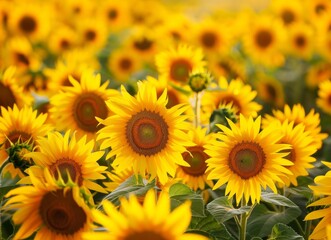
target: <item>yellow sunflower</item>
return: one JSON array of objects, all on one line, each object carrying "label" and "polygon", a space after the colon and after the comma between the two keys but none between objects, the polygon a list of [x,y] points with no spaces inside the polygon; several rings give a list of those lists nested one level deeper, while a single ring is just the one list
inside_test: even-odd
[{"label": "yellow sunflower", "polygon": [[271,12],[281,19],[285,26],[289,26],[292,24],[302,20],[304,15],[303,16],[303,11],[304,9],[301,0],[294,0],[290,1],[284,0],[279,0],[275,1],[271,1],[270,8],[271,8]]},{"label": "yellow sunflower", "polygon": [[276,20],[270,16],[260,15],[253,18],[251,24],[247,30],[243,37],[243,44],[244,50],[252,60],[255,63],[270,67],[277,67],[283,65],[284,61],[284,57],[280,48],[283,45],[286,38],[286,33],[283,28],[281,23]]},{"label": "yellow sunflower", "polygon": [[126,197],[121,199],[121,206],[119,210],[108,201],[103,201],[103,208],[106,213],[102,213],[98,210],[92,210],[93,219],[108,231],[102,232],[87,232],[83,234],[83,239],[98,239],[121,240],[138,240],[142,239],[149,240],[205,240],[206,238],[201,235],[188,233],[185,233],[190,222],[191,218],[190,202],[185,202],[174,210],[170,212],[170,198],[167,192],[162,192],[156,201],[156,194],[154,190],[150,190],[146,195],[143,204],[141,204],[136,195],[131,195],[127,201]]},{"label": "yellow sunflower", "polygon": [[168,174],[174,177],[177,165],[190,166],[187,162],[183,160],[181,153],[187,150],[184,147],[192,145],[184,131],[190,126],[188,122],[184,122],[188,117],[182,114],[189,106],[185,104],[176,105],[170,109],[166,108],[167,100],[167,94],[166,89],[158,99],[155,87],[147,81],[138,82],[138,91],[136,97],[131,96],[123,86],[121,88],[121,95],[118,97],[113,97],[107,102],[108,108],[112,110],[115,114],[105,119],[98,119],[105,127],[98,132],[98,139],[104,139],[101,145],[101,149],[112,148],[106,159],[116,155],[113,165],[118,171],[133,167],[135,175],[139,173],[143,176],[150,174],[151,179],[157,177],[162,184],[168,180]]},{"label": "yellow sunflower", "polygon": [[327,32],[322,33],[322,32],[318,34],[318,38],[316,41],[316,48],[317,52],[329,62],[330,62],[331,58],[331,24],[330,26],[330,30]]},{"label": "yellow sunflower", "polygon": [[[315,186],[309,186],[313,191],[315,195],[319,196],[323,196],[322,198],[308,205],[308,207],[312,207],[316,206],[323,209],[316,210],[307,214],[304,220],[312,220],[322,218],[314,229],[314,230],[309,237],[309,239],[327,239],[327,234],[328,236],[330,232],[331,218],[331,189],[330,185],[331,177],[331,172],[330,170],[323,176],[318,176],[314,178]],[[328,162],[321,161],[330,169],[331,164]]]},{"label": "yellow sunflower", "polygon": [[73,78],[69,77],[72,87],[64,87],[62,91],[50,98],[50,108],[49,110],[50,116],[56,124],[56,128],[60,131],[72,129],[77,131],[77,136],[80,137],[87,134],[88,139],[93,139],[97,131],[101,129],[102,127],[95,118],[98,117],[103,119],[109,116],[110,112],[107,107],[105,101],[111,97],[117,95],[118,91],[111,89],[107,89],[109,81],[101,84],[101,78],[100,74],[95,75],[89,71],[84,71],[79,82]]},{"label": "yellow sunflower", "polygon": [[[39,138],[37,141],[38,150],[34,152],[28,153],[24,156],[32,158],[36,166],[31,166],[27,171],[30,175],[32,174],[39,178],[43,178],[45,170],[50,172],[50,173],[56,180],[61,179],[66,183],[71,180],[81,187],[85,187],[89,189],[105,193],[107,192],[100,186],[93,181],[106,178],[102,174],[106,168],[105,166],[101,166],[96,162],[104,155],[104,151],[93,151],[94,147],[94,140],[87,142],[85,137],[76,140],[75,134],[70,135],[70,131],[68,131],[63,135],[57,132],[51,132],[44,138]],[[25,183],[30,179],[23,179],[21,183]]]},{"label": "yellow sunflower", "polygon": [[15,103],[18,107],[22,107],[25,105],[31,105],[33,100],[33,98],[30,93],[26,93],[24,92],[22,87],[18,85],[17,79],[15,75],[16,69],[15,67],[8,67],[8,68],[3,71],[5,72],[0,72],[0,106],[4,107],[5,108],[9,107],[13,107]]},{"label": "yellow sunflower", "polygon": [[231,103],[237,110],[236,114],[239,115],[239,113],[247,117],[250,116],[256,117],[258,112],[262,109],[262,106],[256,102],[254,102],[254,98],[256,97],[257,93],[256,91],[252,90],[251,86],[243,83],[240,79],[234,79],[229,82],[225,78],[221,77],[218,82],[217,87],[220,89],[213,91],[206,91],[202,98],[201,102],[203,117],[202,122],[208,120],[213,111],[219,108],[223,104]]},{"label": "yellow sunflower", "polygon": [[263,128],[268,126],[271,122],[278,121],[279,119],[282,124],[286,119],[290,122],[294,121],[294,126],[299,125],[297,124],[303,123],[305,127],[305,131],[309,132],[309,133],[313,138],[313,145],[319,150],[322,146],[322,141],[327,138],[328,135],[325,133],[321,133],[320,118],[319,113],[315,113],[315,109],[311,109],[309,113],[306,116],[305,110],[301,104],[295,104],[292,109],[286,104],[283,111],[279,110],[272,110],[273,116],[268,114],[263,117],[262,122]]},{"label": "yellow sunflower", "polygon": [[207,179],[216,179],[217,181],[213,189],[216,189],[226,184],[225,194],[230,198],[236,195],[236,201],[238,205],[242,198],[244,202],[252,201],[252,203],[259,202],[261,195],[261,185],[265,190],[268,186],[273,192],[277,193],[275,182],[282,182],[281,176],[292,174],[286,167],[294,164],[292,162],[284,158],[288,154],[281,151],[290,149],[288,145],[278,143],[282,136],[281,131],[273,127],[265,128],[260,132],[261,117],[260,116],[254,121],[252,117],[246,118],[241,114],[239,126],[235,125],[232,121],[228,121],[230,129],[223,125],[218,125],[223,132],[216,133],[217,138],[206,145],[206,152],[211,158],[207,160],[209,174]]},{"label": "yellow sunflower", "polygon": [[306,0],[302,2],[304,2],[304,6],[306,14],[307,14],[308,18],[311,22],[318,21],[325,15],[329,15],[331,12],[331,4],[329,0]]},{"label": "yellow sunflower", "polygon": [[283,137],[278,142],[288,144],[291,146],[289,153],[285,158],[294,163],[287,168],[294,174],[287,176],[280,176],[286,186],[289,187],[291,183],[295,186],[298,185],[297,181],[297,177],[302,176],[307,176],[308,174],[307,170],[314,167],[313,163],[317,160],[312,156],[317,150],[313,143],[313,139],[309,132],[305,132],[305,127],[302,122],[294,127],[294,121],[290,122],[286,119],[283,123],[279,122],[275,122],[276,127],[280,127],[283,134]]},{"label": "yellow sunflower", "polygon": [[206,129],[196,128],[189,132],[189,136],[196,145],[187,148],[187,152],[182,153],[183,159],[191,165],[188,167],[183,166],[179,166],[177,169],[176,177],[182,179],[182,182],[190,187],[195,191],[199,189],[204,190],[206,187],[206,185],[213,187],[213,183],[211,180],[207,180],[208,173],[206,173],[207,166],[206,162],[210,157],[204,152],[205,146],[210,140],[210,135],[206,135]]},{"label": "yellow sunflower", "polygon": [[331,83],[330,79],[319,84],[318,91],[318,97],[316,101],[317,106],[321,108],[324,112],[330,114],[331,116]]},{"label": "yellow sunflower", "polygon": [[[48,114],[41,114],[37,115],[37,111],[35,111],[30,107],[26,106],[20,109],[15,105],[13,106],[15,107],[6,109],[3,107],[1,107],[0,123],[0,145],[3,144],[0,148],[0,164],[7,159],[8,155],[6,151],[11,145],[11,143],[16,144],[19,140],[21,143],[29,141],[29,144],[34,144],[38,137],[46,136],[47,133],[53,129],[50,125],[46,124],[45,123]],[[17,176],[22,177],[24,176],[22,172],[25,169],[21,169],[13,163],[6,166],[5,171],[8,171],[13,177]]]},{"label": "yellow sunflower", "polygon": [[206,63],[203,59],[204,57],[201,48],[193,48],[186,45],[181,44],[176,48],[172,48],[166,51],[161,52],[157,55],[155,60],[158,72],[159,72],[160,76],[165,78],[178,84],[184,85],[188,83],[188,78],[190,73],[194,71],[198,71],[204,68]]},{"label": "yellow sunflower", "polygon": [[36,232],[34,239],[40,240],[43,239],[56,239],[60,240],[81,239],[82,233],[92,227],[92,220],[91,211],[85,201],[78,187],[71,187],[61,188],[57,186],[51,181],[45,182],[38,179],[31,175],[32,186],[21,186],[10,191],[6,196],[9,198],[5,205],[7,209],[15,209],[16,211],[13,215],[12,219],[15,224],[20,226],[13,240],[26,239]]},{"label": "yellow sunflower", "polygon": [[74,29],[67,25],[63,24],[58,24],[51,32],[49,37],[48,38],[47,42],[46,42],[51,52],[55,54],[62,54],[67,51],[71,49],[72,49],[78,45],[77,36],[77,35]]},{"label": "yellow sunflower", "polygon": [[324,61],[323,61],[309,67],[308,70],[307,74],[306,79],[307,86],[311,88],[315,88],[322,82],[326,80],[331,79],[331,63]]}]

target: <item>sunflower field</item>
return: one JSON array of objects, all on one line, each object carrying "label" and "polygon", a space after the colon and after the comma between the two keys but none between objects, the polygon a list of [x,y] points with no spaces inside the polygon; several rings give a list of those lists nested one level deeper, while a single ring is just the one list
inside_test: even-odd
[{"label": "sunflower field", "polygon": [[331,102],[331,0],[325,0],[129,0],[62,0],[0,0],[0,239],[75,240],[264,240],[312,240],[331,239]]}]

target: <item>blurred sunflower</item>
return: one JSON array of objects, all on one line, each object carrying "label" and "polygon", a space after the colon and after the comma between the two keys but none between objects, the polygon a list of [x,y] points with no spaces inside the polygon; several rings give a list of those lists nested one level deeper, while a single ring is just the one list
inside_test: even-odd
[{"label": "blurred sunflower", "polygon": [[284,25],[286,26],[290,26],[290,25],[299,21],[303,20],[303,11],[304,9],[301,1],[299,0],[294,0],[290,1],[284,0],[279,0],[275,1],[271,1],[270,7],[271,12],[281,19]]},{"label": "blurred sunflower", "polygon": [[285,36],[286,38],[286,33],[283,28],[281,23],[269,16],[260,15],[255,17],[251,20],[252,22],[248,30],[243,37],[243,44],[244,50],[252,60],[254,62],[260,64],[264,66],[273,67],[277,67],[283,65],[284,61],[284,57],[280,48],[280,46],[284,46]]},{"label": "blurred sunflower", "polygon": [[285,97],[284,88],[281,82],[273,77],[268,75],[262,74],[258,74],[257,79],[254,83],[256,87],[257,95],[260,99],[268,103],[277,108],[283,107],[285,102]]},{"label": "blurred sunflower", "polygon": [[177,169],[176,177],[182,180],[183,183],[190,187],[195,191],[199,189],[204,190],[206,187],[206,185],[213,187],[213,183],[211,180],[207,180],[208,173],[206,173],[207,166],[206,162],[210,157],[204,152],[205,146],[211,139],[210,135],[206,135],[206,129],[198,128],[194,129],[188,133],[190,138],[196,145],[187,148],[186,152],[182,153],[183,159],[191,165],[189,167],[183,166],[179,166]]},{"label": "blurred sunflower", "polygon": [[149,190],[146,195],[143,204],[141,204],[136,195],[130,195],[129,199],[123,198],[121,200],[121,206],[119,211],[110,201],[103,201],[103,208],[106,213],[102,213],[96,209],[91,211],[95,222],[99,223],[102,227],[106,228],[106,232],[86,232],[83,236],[84,239],[102,239],[125,240],[139,240],[137,239],[154,240],[205,240],[206,238],[201,235],[190,233],[185,233],[191,219],[191,212],[190,207],[191,203],[187,201],[172,211],[170,211],[170,198],[167,192],[162,192],[156,201],[156,194],[154,190]]},{"label": "blurred sunflower", "polygon": [[163,77],[178,84],[183,85],[188,84],[188,77],[191,72],[201,70],[205,67],[206,62],[202,59],[204,58],[201,48],[193,48],[186,45],[181,44],[176,48],[172,48],[166,51],[161,52],[156,55],[155,64],[156,62],[157,69],[161,77]]},{"label": "blurred sunflower", "polygon": [[108,67],[111,72],[114,76],[114,79],[118,82],[122,82],[129,81],[133,74],[143,69],[142,63],[139,54],[135,53],[133,50],[126,48],[122,48],[124,49],[117,49],[111,52],[108,62]]},{"label": "blurred sunflower", "polygon": [[[11,145],[19,142],[22,143],[28,143],[35,146],[35,142],[39,137],[46,136],[47,133],[53,130],[51,126],[45,123],[48,114],[41,114],[37,115],[37,111],[32,109],[32,107],[25,106],[20,109],[14,104],[13,108],[7,108],[1,107],[0,124],[0,163],[2,163],[7,159],[8,155],[7,150]],[[23,171],[26,169],[20,169],[20,162],[15,163],[17,162],[7,165],[4,171],[8,171],[13,178],[17,176],[22,177],[24,176]]]},{"label": "blurred sunflower", "polygon": [[319,84],[318,91],[318,97],[316,101],[317,106],[321,108],[324,112],[330,114],[331,116],[331,81],[329,80],[327,80]]},{"label": "blurred sunflower", "polygon": [[[72,182],[76,183],[78,186],[87,188],[96,191],[106,193],[105,189],[93,181],[106,178],[102,174],[107,167],[101,166],[96,162],[104,155],[104,151],[93,151],[94,147],[94,140],[87,142],[85,136],[77,140],[75,134],[70,134],[69,130],[62,135],[58,132],[51,132],[44,138],[39,138],[37,141],[38,151],[27,153],[26,156],[32,158],[35,164],[27,170],[28,174],[32,174],[38,178],[44,178],[46,170],[54,179],[64,183],[65,184]],[[21,183],[26,183],[29,179],[23,179]]]},{"label": "blurred sunflower", "polygon": [[306,82],[307,86],[311,88],[315,88],[322,82],[326,80],[331,79],[331,63],[323,61],[309,67],[308,70],[306,78]]},{"label": "blurred sunflower", "polygon": [[298,185],[297,181],[297,177],[302,176],[307,176],[308,174],[307,170],[314,167],[313,163],[317,160],[312,156],[317,150],[313,143],[313,139],[309,132],[305,132],[305,127],[302,122],[294,127],[294,121],[290,122],[286,119],[283,123],[279,122],[275,122],[276,127],[280,127],[283,134],[283,137],[278,142],[284,144],[289,144],[291,147],[288,154],[285,158],[291,161],[293,165],[287,167],[294,175],[280,176],[286,186],[289,187],[291,183],[295,186]]},{"label": "blurred sunflower", "polygon": [[9,67],[2,72],[0,72],[0,106],[4,107],[5,108],[9,107],[13,107],[15,103],[18,107],[22,107],[25,105],[31,105],[33,100],[33,97],[28,93],[24,92],[22,87],[18,85],[17,79],[15,75],[16,69],[15,67]]},{"label": "blurred sunflower", "polygon": [[78,46],[78,39],[77,34],[74,29],[69,26],[65,24],[59,24],[51,31],[47,41],[46,42],[51,52],[55,54],[63,54],[63,53],[72,49],[77,46]]},{"label": "blurred sunflower", "polygon": [[230,198],[236,195],[236,201],[238,205],[242,199],[247,203],[250,199],[252,203],[260,202],[261,192],[261,185],[265,190],[268,186],[273,192],[277,193],[275,182],[282,182],[281,176],[292,174],[286,167],[294,164],[292,162],[284,158],[288,154],[281,151],[290,149],[289,145],[278,143],[282,136],[281,132],[277,128],[271,127],[263,129],[260,133],[261,116],[254,121],[252,117],[246,118],[241,114],[239,126],[235,125],[231,120],[228,121],[230,128],[223,125],[218,125],[223,132],[216,133],[216,139],[207,144],[205,152],[211,157],[207,162],[209,174],[207,179],[216,179],[217,181],[213,189],[216,189],[226,184],[225,194]]},{"label": "blurred sunflower", "polygon": [[318,39],[316,41],[316,48],[317,52],[329,62],[330,62],[331,58],[331,31],[330,31],[326,33],[322,33],[318,35]]},{"label": "blurred sunflower", "polygon": [[51,181],[41,181],[31,175],[32,186],[20,186],[10,191],[6,196],[9,198],[4,207],[10,209],[15,209],[16,211],[13,215],[12,219],[15,224],[20,226],[13,239],[15,240],[26,239],[36,232],[34,239],[56,239],[60,240],[81,239],[82,232],[92,227],[92,218],[90,210],[78,187],[71,187],[60,188]]},{"label": "blurred sunflower", "polygon": [[181,153],[186,151],[185,146],[189,146],[193,144],[187,139],[185,132],[189,126],[189,123],[183,122],[188,118],[183,113],[189,106],[185,104],[180,104],[168,109],[166,108],[167,100],[167,94],[166,89],[158,99],[155,86],[146,81],[138,82],[138,91],[136,97],[131,96],[123,86],[121,88],[121,95],[118,97],[113,97],[107,102],[108,108],[112,110],[115,114],[105,119],[97,119],[105,126],[102,130],[98,132],[98,140],[103,139],[100,149],[111,148],[111,150],[107,156],[107,158],[117,155],[112,165],[116,169],[121,172],[126,169],[133,167],[135,175],[139,173],[143,176],[149,173],[151,179],[157,178],[162,183],[166,182],[169,174],[174,177],[177,165],[190,166],[187,162],[183,160]]},{"label": "blurred sunflower", "polygon": [[266,114],[262,120],[262,124],[263,128],[267,127],[271,123],[279,120],[282,124],[286,119],[290,122],[294,121],[294,126],[299,125],[297,124],[303,123],[306,132],[309,132],[313,139],[313,144],[319,150],[322,146],[322,141],[327,138],[328,135],[325,133],[321,133],[320,118],[319,113],[315,113],[315,109],[311,109],[309,113],[306,116],[305,110],[301,104],[295,104],[292,109],[286,104],[283,111],[279,110],[272,110],[273,115]]},{"label": "blurred sunflower", "polygon": [[109,32],[114,33],[112,32],[117,32],[123,30],[129,26],[130,19],[129,14],[129,8],[128,3],[124,1],[120,2],[108,1],[102,1],[100,6],[97,10],[99,15],[103,18],[107,25],[108,29]]},{"label": "blurred sunflower", "polygon": [[47,4],[42,4],[36,1],[27,3],[22,2],[15,4],[11,9],[10,15],[8,17],[8,27],[10,32],[14,35],[22,35],[27,37],[34,42],[37,41],[42,41],[46,37],[50,30],[52,21],[51,20],[51,12]]},{"label": "blurred sunflower", "polygon": [[262,109],[262,106],[256,102],[253,101],[257,94],[257,92],[253,90],[250,85],[244,83],[239,79],[234,79],[229,82],[222,76],[217,83],[218,90],[212,91],[206,91],[202,98],[201,103],[203,116],[202,117],[203,122],[207,120],[215,109],[217,109],[223,104],[231,103],[237,111],[236,113],[237,115],[242,114],[247,117],[250,116],[256,117],[258,112]]},{"label": "blurred sunflower", "polygon": [[311,22],[318,21],[325,15],[329,15],[331,12],[331,2],[327,0],[306,0],[302,2],[304,2],[304,6],[307,16],[307,17]]},{"label": "blurred sunflower", "polygon": [[50,117],[55,123],[56,129],[60,131],[71,129],[77,131],[77,136],[81,137],[86,134],[89,140],[95,138],[96,132],[102,128],[96,119],[96,117],[103,119],[107,118],[111,113],[107,107],[106,102],[109,98],[118,94],[117,90],[107,88],[109,82],[107,81],[101,85],[101,74],[93,75],[95,74],[89,71],[83,71],[80,81],[69,77],[72,86],[64,87],[62,91],[50,98],[50,107],[49,111]]},{"label": "blurred sunflower", "polygon": [[[312,186],[308,186],[313,190],[314,195],[323,197],[307,206],[310,207],[319,207],[319,209],[311,212],[307,214],[304,220],[312,220],[322,218],[318,223],[309,237],[309,239],[327,239],[327,234],[329,237],[331,222],[331,196],[330,198],[331,192],[330,182],[331,180],[331,172],[330,170],[324,175],[315,177],[314,181],[316,185]],[[322,161],[329,169],[331,165],[329,162]]]}]

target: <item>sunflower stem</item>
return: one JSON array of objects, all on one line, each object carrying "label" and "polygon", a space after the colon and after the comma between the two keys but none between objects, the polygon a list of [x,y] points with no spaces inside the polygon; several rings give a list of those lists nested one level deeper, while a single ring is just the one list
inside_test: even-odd
[{"label": "sunflower stem", "polygon": [[305,222],[305,229],[304,236],[306,240],[308,240],[311,232],[311,229],[312,221],[308,220]]},{"label": "sunflower stem", "polygon": [[[239,234],[240,240],[245,240],[246,238],[246,233],[247,221],[249,214],[245,212],[241,215],[240,224],[240,236]],[[243,207],[247,205],[245,198],[243,197],[241,201],[241,206]]]},{"label": "sunflower stem", "polygon": [[200,125],[200,101],[199,92],[197,92],[196,94],[195,92],[195,97],[194,112],[194,126],[197,127]]},{"label": "sunflower stem", "polygon": [[9,158],[8,156],[7,158],[2,164],[0,167],[0,177],[1,179],[3,169],[7,166],[6,165],[10,163]]}]

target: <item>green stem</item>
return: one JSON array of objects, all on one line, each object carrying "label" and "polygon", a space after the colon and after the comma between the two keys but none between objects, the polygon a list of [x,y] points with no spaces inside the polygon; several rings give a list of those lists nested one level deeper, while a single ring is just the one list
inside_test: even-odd
[{"label": "green stem", "polygon": [[308,220],[305,222],[305,233],[304,231],[305,235],[305,239],[308,240],[311,232],[311,229],[312,221]]},{"label": "green stem", "polygon": [[195,116],[194,122],[194,126],[197,127],[200,125],[200,102],[199,93],[195,93],[195,98],[194,113],[194,118]]},{"label": "green stem", "polygon": [[9,160],[9,158],[7,158],[2,164],[0,167],[0,177],[1,177],[3,169],[7,166],[6,165],[10,163]]},{"label": "green stem", "polygon": [[[240,240],[245,240],[246,238],[246,229],[247,225],[248,213],[247,214],[246,212],[241,215],[240,224],[240,236],[239,234]],[[241,206],[243,207],[246,206],[246,201],[244,197],[243,197],[241,202]]]}]

